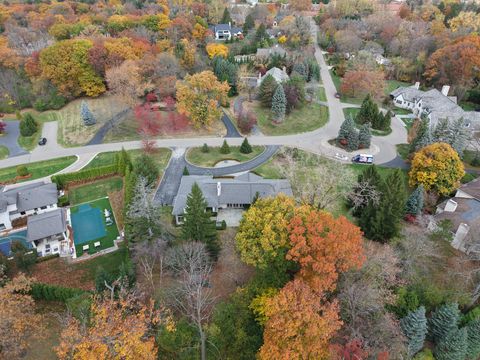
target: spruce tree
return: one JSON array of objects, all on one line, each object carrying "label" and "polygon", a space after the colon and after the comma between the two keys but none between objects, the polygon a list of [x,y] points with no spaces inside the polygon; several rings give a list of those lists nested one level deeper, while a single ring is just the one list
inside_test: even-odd
[{"label": "spruce tree", "polygon": [[273,96],[271,109],[273,116],[274,121],[281,122],[284,120],[285,116],[287,102],[283,88],[283,86],[279,85],[278,85],[275,91]]},{"label": "spruce tree", "polygon": [[308,68],[304,63],[298,62],[294,64],[292,69],[292,73],[296,73],[297,74],[303,78],[303,80],[307,81],[308,79]]},{"label": "spruce tree", "polygon": [[428,322],[429,332],[429,338],[438,344],[439,343],[446,338],[447,335],[457,330],[460,317],[460,312],[458,308],[458,304],[453,303],[443,305],[436,310],[432,315]]},{"label": "spruce tree", "polygon": [[219,250],[219,246],[217,240],[217,234],[215,225],[215,221],[211,220],[211,214],[209,211],[205,211],[208,205],[198,184],[194,182],[190,193],[187,198],[184,219],[184,223],[182,226],[182,237],[188,241],[197,241],[205,244],[211,256],[216,260]]},{"label": "spruce tree", "polygon": [[189,172],[188,168],[185,166],[184,167],[182,175],[185,176],[191,175],[189,173]]},{"label": "spruce tree", "polygon": [[255,27],[255,23],[252,15],[250,14],[248,14],[245,18],[244,24],[243,27],[243,33],[246,35],[249,31]]},{"label": "spruce tree", "polygon": [[371,123],[373,128],[377,128],[375,126],[378,121],[379,112],[378,107],[374,102],[369,93],[363,101],[359,112],[356,117],[356,122],[359,124]]},{"label": "spruce tree", "polygon": [[247,138],[245,137],[240,147],[240,152],[244,154],[248,154],[252,152],[253,151],[251,145],[249,143]]},{"label": "spruce tree", "polygon": [[359,132],[358,132],[355,127],[353,130],[348,133],[347,138],[347,144],[346,146],[347,150],[352,151],[358,150],[359,146]]},{"label": "spruce tree", "polygon": [[96,120],[94,116],[90,110],[87,103],[84,101],[82,101],[80,109],[80,114],[83,121],[86,126],[94,125],[96,122]]},{"label": "spruce tree", "polygon": [[38,129],[37,123],[35,121],[33,117],[30,113],[23,114],[23,118],[20,122],[19,129],[20,127],[20,134],[25,137],[32,136]]},{"label": "spruce tree", "polygon": [[443,118],[438,120],[438,122],[435,127],[432,134],[432,141],[435,142],[447,142],[449,137],[449,122],[447,118]]},{"label": "spruce tree", "polygon": [[414,153],[421,149],[422,148],[432,143],[428,120],[424,119],[426,120],[421,120],[421,122],[418,128],[416,136],[410,145],[410,153]]},{"label": "spruce tree", "polygon": [[259,99],[263,106],[266,107],[271,108],[272,104],[272,99],[278,85],[276,81],[271,74],[265,76],[260,85],[258,93]]},{"label": "spruce tree", "polygon": [[424,190],[423,185],[420,185],[411,193],[406,203],[405,208],[405,213],[408,214],[415,215],[415,216],[420,214],[423,208],[424,200]]},{"label": "spruce tree", "polygon": [[255,35],[255,41],[258,45],[258,43],[269,38],[268,34],[265,27],[264,23],[261,23],[257,29]]},{"label": "spruce tree", "polygon": [[425,314],[425,307],[421,306],[421,307],[414,311],[409,312],[407,316],[401,319],[400,324],[402,330],[407,340],[407,344],[408,352],[409,357],[413,357],[416,353],[422,349],[426,337],[427,331],[427,320]]},{"label": "spruce tree", "polygon": [[355,124],[353,119],[351,116],[347,116],[340,128],[339,131],[337,138],[337,142],[339,142],[348,138],[350,133],[357,130],[356,129]]},{"label": "spruce tree", "polygon": [[480,320],[476,320],[466,325],[467,333],[467,344],[466,359],[471,360],[477,360],[480,356]]},{"label": "spruce tree", "polygon": [[231,152],[230,148],[226,140],[224,140],[224,141],[221,148],[220,149],[220,153],[223,154],[227,154]]},{"label": "spruce tree", "polygon": [[227,7],[225,7],[221,21],[222,24],[227,24],[232,23],[232,19],[229,11]]},{"label": "spruce tree", "polygon": [[122,149],[117,155],[117,166],[118,172],[121,176],[125,176],[127,168],[131,168],[132,165],[130,157],[126,150],[122,147]]},{"label": "spruce tree", "polygon": [[379,111],[377,115],[372,120],[372,128],[378,130],[382,130],[383,124],[385,121],[385,117],[381,111]]},{"label": "spruce tree", "polygon": [[200,150],[204,153],[208,153],[210,150],[207,144],[205,142],[202,147],[202,150]]},{"label": "spruce tree", "polygon": [[147,182],[147,185],[152,186],[156,183],[159,174],[159,170],[155,162],[152,157],[146,154],[142,154],[135,159],[134,166],[134,170],[137,176],[145,178]]},{"label": "spruce tree", "polygon": [[358,139],[359,144],[359,148],[369,148],[371,144],[371,137],[370,124],[368,123],[363,125],[360,128]]},{"label": "spruce tree", "polygon": [[454,150],[456,150],[460,157],[463,157],[463,152],[467,146],[471,136],[471,131],[465,126],[465,122],[462,117],[455,121],[451,122],[449,129],[450,131],[449,138],[447,142],[451,145]]},{"label": "spruce tree", "polygon": [[393,116],[390,110],[389,109],[383,118],[383,121],[380,129],[384,131],[386,131],[391,128],[391,120]]},{"label": "spruce tree", "polygon": [[457,329],[459,328],[453,330],[449,333],[445,335],[444,339],[439,342],[434,351],[434,355],[436,360],[464,360],[466,355],[467,349],[467,328]]}]

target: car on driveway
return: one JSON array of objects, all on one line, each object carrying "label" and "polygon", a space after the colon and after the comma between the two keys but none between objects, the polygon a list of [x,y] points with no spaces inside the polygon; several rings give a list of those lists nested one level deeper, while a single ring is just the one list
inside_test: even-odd
[{"label": "car on driveway", "polygon": [[47,143],[47,139],[44,137],[43,137],[39,140],[38,145],[42,146],[46,144]]},{"label": "car on driveway", "polygon": [[334,98],[340,99],[341,98],[341,94],[337,92],[336,92],[334,96],[336,97]]},{"label": "car on driveway", "polygon": [[369,164],[373,164],[373,155],[365,154],[358,154],[352,157],[352,162],[356,163]]}]

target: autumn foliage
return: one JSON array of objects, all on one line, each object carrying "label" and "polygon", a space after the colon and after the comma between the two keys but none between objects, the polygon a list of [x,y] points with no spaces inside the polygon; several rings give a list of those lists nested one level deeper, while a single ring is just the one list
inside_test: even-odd
[{"label": "autumn foliage", "polygon": [[351,223],[343,216],[335,219],[332,215],[324,211],[316,210],[309,206],[303,206],[297,210],[295,215],[290,221],[288,228],[291,247],[287,254],[286,259],[298,262],[300,266],[298,276],[317,292],[331,291],[335,289],[339,274],[353,268],[359,268],[364,260],[362,244],[362,233],[360,229]]},{"label": "autumn foliage", "polygon": [[381,97],[383,94],[385,84],[384,79],[384,75],[381,71],[363,70],[351,70],[346,72],[342,80],[341,87],[341,93],[348,96],[357,97],[363,97],[369,94],[377,98]]},{"label": "autumn foliage", "polygon": [[411,169],[409,173],[409,182],[410,186],[414,187],[422,184],[426,191],[432,191],[441,195],[448,195],[459,186],[461,179],[465,173],[463,164],[459,157],[457,152],[448,144],[444,143],[434,143],[423,148],[416,153],[413,158]]},{"label": "autumn foliage", "polygon": [[210,43],[206,45],[206,50],[208,55],[211,59],[216,56],[220,56],[224,58],[228,57],[228,48],[225,44]]},{"label": "autumn foliage", "polygon": [[278,359],[328,359],[329,353],[329,341],[342,324],[338,315],[338,305],[336,301],[328,302],[323,294],[316,293],[303,280],[298,279],[288,283],[279,293],[270,300],[266,310],[267,321],[265,325],[264,336],[264,343],[259,352],[259,358],[263,360]]}]

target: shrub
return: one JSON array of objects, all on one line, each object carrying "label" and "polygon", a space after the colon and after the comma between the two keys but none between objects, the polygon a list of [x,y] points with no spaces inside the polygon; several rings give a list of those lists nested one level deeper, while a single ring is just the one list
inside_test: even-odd
[{"label": "shrub", "polygon": [[240,152],[244,154],[248,154],[252,152],[253,150],[250,144],[249,143],[247,138],[244,138],[244,139],[240,147]]},{"label": "shrub", "polygon": [[250,111],[243,111],[239,114],[237,122],[239,128],[242,133],[246,134],[250,133],[253,128],[257,123],[257,119],[254,113]]},{"label": "shrub", "polygon": [[57,254],[53,254],[41,257],[37,257],[36,260],[37,263],[39,263],[47,261],[52,259],[60,257],[59,256],[58,252]]},{"label": "shrub", "polygon": [[30,293],[32,297],[36,300],[58,301],[65,302],[69,299],[82,294],[87,293],[83,290],[74,288],[69,288],[60,286],[41,283],[33,283]]},{"label": "shrub", "polygon": [[226,140],[224,140],[223,144],[220,150],[220,153],[223,154],[227,154],[231,152],[230,148]]},{"label": "shrub", "polygon": [[18,176],[22,177],[26,176],[30,174],[28,168],[24,165],[20,165],[16,167],[16,172]]},{"label": "shrub", "polygon": [[63,207],[68,206],[69,204],[69,199],[67,195],[63,195],[58,198],[58,206]]},{"label": "shrub", "polygon": [[183,170],[183,174],[184,176],[188,176],[189,174],[188,168],[185,166]]},{"label": "shrub", "polygon": [[202,147],[202,150],[200,150],[204,153],[209,153],[210,150],[207,144],[205,142]]},{"label": "shrub", "polygon": [[435,360],[435,359],[431,350],[429,349],[424,349],[414,357],[414,360]]},{"label": "shrub", "polygon": [[52,181],[56,184],[59,189],[66,189],[72,183],[78,183],[96,180],[102,178],[115,175],[118,173],[118,168],[117,164],[113,164],[89,169],[81,170],[80,171],[52,176]]},{"label": "shrub", "polygon": [[21,136],[25,137],[32,136],[38,129],[37,123],[35,121],[32,115],[28,113],[27,113],[23,116],[23,120],[20,121],[20,132]]},{"label": "shrub", "polygon": [[159,170],[152,157],[146,154],[143,154],[135,159],[133,166],[137,176],[140,176],[146,179],[148,185],[155,184],[159,175]]},{"label": "shrub", "polygon": [[466,314],[462,317],[461,322],[462,325],[468,324],[476,320],[479,320],[480,318],[480,306],[477,306],[471,310]]}]

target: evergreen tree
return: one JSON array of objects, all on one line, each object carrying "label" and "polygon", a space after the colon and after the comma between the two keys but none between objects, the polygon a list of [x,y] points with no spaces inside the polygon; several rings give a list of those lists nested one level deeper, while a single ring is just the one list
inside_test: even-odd
[{"label": "evergreen tree", "polygon": [[370,125],[371,124],[367,123],[363,125],[362,125],[359,132],[358,140],[359,144],[359,148],[369,148],[371,144],[371,136]]},{"label": "evergreen tree", "polygon": [[465,125],[465,121],[461,118],[452,122],[450,125],[450,136],[447,142],[451,145],[454,150],[456,150],[460,157],[463,157],[463,152],[467,146],[469,140],[471,135],[470,131]]},{"label": "evergreen tree", "polygon": [[298,62],[294,64],[292,69],[292,73],[297,74],[303,78],[303,80],[307,81],[308,79],[308,67],[306,67],[304,63]]},{"label": "evergreen tree", "polygon": [[187,167],[185,166],[183,170],[183,176],[187,176],[190,175]]},{"label": "evergreen tree", "polygon": [[159,171],[157,166],[155,162],[152,157],[146,154],[142,154],[136,158],[133,167],[135,172],[137,176],[145,178],[147,185],[151,186],[155,184],[159,175]]},{"label": "evergreen tree", "polygon": [[424,200],[424,190],[423,185],[420,185],[411,193],[406,203],[405,208],[405,212],[408,214],[415,215],[415,216],[420,214],[423,208]]},{"label": "evergreen tree", "polygon": [[284,120],[285,116],[287,102],[283,88],[283,86],[279,85],[278,85],[273,96],[271,109],[273,116],[274,120],[278,122],[282,122]]},{"label": "evergreen tree", "polygon": [[265,27],[264,23],[261,23],[257,29],[255,35],[255,42],[258,43],[263,41],[264,40],[268,40],[269,37]]},{"label": "evergreen tree", "polygon": [[240,152],[244,154],[248,154],[252,152],[253,151],[251,145],[249,143],[247,138],[245,137],[242,143],[240,148]]},{"label": "evergreen tree", "polygon": [[477,360],[480,356],[480,320],[476,320],[466,325],[467,333],[467,344],[466,359],[471,360]]},{"label": "evergreen tree", "polygon": [[381,125],[380,130],[386,131],[391,128],[391,120],[393,116],[391,112],[392,111],[387,111],[387,112],[383,118],[383,121]]},{"label": "evergreen tree", "polygon": [[249,30],[253,29],[255,27],[255,23],[252,15],[250,14],[249,14],[245,17],[245,21],[243,27],[243,32],[245,35],[248,34]]},{"label": "evergreen tree", "polygon": [[230,148],[226,140],[225,139],[220,150],[220,153],[223,154],[227,154],[231,152]]},{"label": "evergreen tree", "polygon": [[434,351],[434,355],[436,360],[464,360],[466,355],[467,349],[467,331],[466,327],[461,329],[455,329],[448,333],[443,340],[439,342]]},{"label": "evergreen tree", "polygon": [[432,141],[435,142],[448,142],[450,129],[449,128],[449,122],[447,118],[443,118],[438,121],[432,134]]},{"label": "evergreen tree", "polygon": [[353,130],[348,133],[347,138],[347,144],[346,146],[347,150],[352,151],[358,150],[359,146],[359,132],[358,132],[355,127]]},{"label": "evergreen tree", "polygon": [[202,147],[202,150],[200,150],[204,153],[209,153],[210,150],[207,144],[205,142]]},{"label": "evergreen tree", "polygon": [[105,284],[106,282],[110,287],[115,279],[113,275],[105,270],[102,266],[98,266],[96,270],[95,277],[95,288],[96,292],[100,294],[104,292],[107,288]]},{"label": "evergreen tree", "polygon": [[427,320],[425,314],[425,307],[422,306],[415,311],[409,312],[407,316],[401,319],[400,324],[402,330],[407,340],[407,344],[408,352],[409,357],[413,357],[416,353],[422,349],[426,337],[427,329]]},{"label": "evergreen tree", "polygon": [[96,122],[96,120],[94,116],[90,110],[87,103],[84,101],[82,101],[80,109],[81,117],[83,121],[86,126],[94,125]]},{"label": "evergreen tree", "polygon": [[265,77],[260,84],[258,93],[259,99],[263,106],[270,108],[271,108],[272,104],[272,99],[278,85],[276,81],[273,77],[273,76],[269,74],[269,75],[265,76]]},{"label": "evergreen tree", "polygon": [[[363,186],[360,186],[363,183],[367,183],[378,191],[382,184],[382,179],[375,165],[371,165],[373,166],[366,167],[361,174],[358,175],[357,182],[360,185],[354,187],[353,191],[360,196],[363,190]],[[354,209],[353,216],[359,217],[362,213],[362,211],[370,204],[365,204]]]},{"label": "evergreen tree", "polygon": [[438,344],[439,343],[446,338],[446,336],[453,332],[457,330],[458,323],[460,318],[460,312],[458,308],[458,304],[453,303],[443,305],[436,310],[432,315],[428,323],[429,331],[429,338]]},{"label": "evergreen tree", "polygon": [[372,128],[373,128],[377,130],[381,130],[385,121],[385,117],[381,111],[379,111],[377,115],[372,120]]},{"label": "evergreen tree", "polygon": [[308,70],[308,75],[307,82],[309,82],[312,80],[320,81],[320,67],[315,59],[309,59],[306,64],[307,64]]},{"label": "evergreen tree", "polygon": [[129,168],[131,169],[132,165],[131,161],[130,156],[126,150],[122,147],[122,149],[117,155],[117,160],[116,160],[118,172],[121,176],[125,176],[128,167]]},{"label": "evergreen tree", "polygon": [[379,112],[378,107],[372,99],[370,95],[367,95],[363,101],[359,112],[356,117],[356,122],[359,124],[371,123],[373,128],[376,128],[378,121]]},{"label": "evergreen tree", "polygon": [[215,222],[211,220],[211,214],[209,211],[205,211],[207,207],[207,203],[198,184],[194,183],[190,193],[187,198],[184,219],[184,223],[182,227],[182,235],[185,240],[201,242],[205,244],[211,256],[216,259],[219,251],[219,246],[217,240],[217,236]]},{"label": "evergreen tree", "polygon": [[227,24],[232,23],[232,19],[229,11],[227,7],[225,7],[221,21],[222,24]]},{"label": "evergreen tree", "polygon": [[337,142],[339,142],[343,140],[347,140],[349,138],[349,134],[356,131],[356,129],[354,121],[352,117],[348,116],[344,121],[341,126],[337,137]]},{"label": "evergreen tree", "polygon": [[418,128],[416,136],[410,145],[410,153],[414,153],[421,149],[422,148],[432,143],[428,120],[424,119],[425,120],[421,120],[421,122]]},{"label": "evergreen tree", "polygon": [[20,134],[25,137],[31,136],[37,132],[38,128],[37,124],[33,117],[30,113],[23,114],[23,118],[20,122],[19,129],[20,127]]}]

